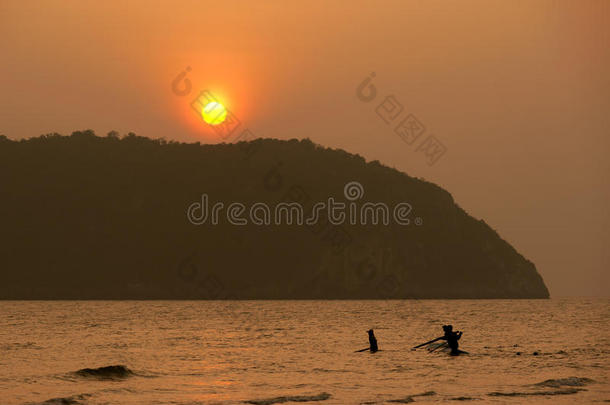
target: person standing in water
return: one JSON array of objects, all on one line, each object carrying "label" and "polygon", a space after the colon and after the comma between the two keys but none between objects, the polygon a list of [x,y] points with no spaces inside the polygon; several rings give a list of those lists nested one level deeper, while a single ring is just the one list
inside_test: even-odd
[{"label": "person standing in water", "polygon": [[[467,354],[467,352],[460,350],[458,341],[461,337],[463,333],[461,331],[453,332],[453,325],[444,325],[442,326],[444,333],[444,335],[436,338],[424,343],[418,345],[412,348],[412,351],[420,347],[426,346],[440,340],[444,340],[448,343],[446,344],[450,349],[450,354],[454,356],[461,354]],[[445,343],[438,345],[434,348],[429,348],[428,351],[433,352],[438,349],[445,347]]]},{"label": "person standing in water", "polygon": [[372,329],[371,329],[366,333],[368,333],[369,341],[370,346],[369,349],[371,353],[376,353],[374,352],[378,351],[378,347],[377,340]]},{"label": "person standing in water", "polygon": [[378,346],[376,337],[375,337],[373,329],[371,329],[367,331],[369,339],[369,346],[370,347],[358,350],[354,351],[356,352],[363,352],[368,350],[372,353],[374,353],[378,351]]},{"label": "person standing in water", "polygon": [[465,353],[459,349],[459,345],[458,341],[462,335],[462,331],[453,332],[453,325],[443,325],[444,336],[441,339],[446,340],[448,345],[451,350],[450,354],[455,356],[461,353]]}]

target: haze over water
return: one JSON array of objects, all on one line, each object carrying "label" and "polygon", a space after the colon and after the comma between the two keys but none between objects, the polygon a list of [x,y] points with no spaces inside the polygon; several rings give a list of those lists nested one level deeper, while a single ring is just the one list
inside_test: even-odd
[{"label": "haze over water", "polygon": [[[607,331],[610,308],[609,299],[553,299],[543,300],[266,301],[114,301],[1,302],[0,307],[0,403],[5,404],[198,404],[279,403],[284,399],[319,400],[320,404],[384,403],[388,401],[449,402],[483,399],[485,403],[586,403],[610,400],[610,337]],[[456,357],[409,348],[442,334],[441,325],[448,323],[465,332],[459,346],[471,355]],[[107,378],[75,371],[119,364],[134,372]],[[381,351],[375,354],[353,352],[368,346],[366,330],[374,327]]]}]

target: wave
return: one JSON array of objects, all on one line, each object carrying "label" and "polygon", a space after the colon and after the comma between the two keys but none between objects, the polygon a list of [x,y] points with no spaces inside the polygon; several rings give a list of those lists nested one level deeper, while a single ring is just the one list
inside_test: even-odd
[{"label": "wave", "polygon": [[269,405],[288,402],[299,402],[322,401],[331,398],[331,394],[324,392],[317,395],[309,396],[284,396],[266,399],[256,400],[251,400],[243,401],[246,403],[256,405]]},{"label": "wave", "polygon": [[[313,372],[324,373],[350,373],[353,371],[346,369],[335,369],[317,368],[313,368],[312,370]],[[308,371],[305,371],[305,373],[308,373]]]},{"label": "wave", "polygon": [[410,395],[406,397],[398,399],[389,400],[386,402],[399,403],[409,403],[414,402],[416,401],[412,398],[419,397],[436,395],[436,391],[425,391],[427,392],[422,392],[424,393]]},{"label": "wave", "polygon": [[79,394],[81,395],[76,395],[68,397],[53,398],[40,403],[32,404],[30,405],[81,405],[85,402],[80,402],[92,396],[91,394]]},{"label": "wave", "polygon": [[397,403],[408,403],[415,402],[415,400],[410,396],[400,399],[396,399],[386,401],[388,402]]},{"label": "wave", "polygon": [[21,350],[24,349],[41,349],[41,347],[37,345],[33,342],[28,342],[22,343],[16,342],[18,343],[9,343],[1,345],[0,346],[0,350],[3,351]]},{"label": "wave", "polygon": [[569,378],[553,379],[549,379],[539,383],[533,385],[540,386],[556,388],[559,388],[563,386],[578,387],[584,386],[589,384],[595,382],[594,380],[584,377],[583,378],[579,377],[567,377]]},{"label": "wave", "polygon": [[562,389],[551,391],[546,391],[524,392],[494,392],[487,394],[490,396],[504,396],[508,397],[525,396],[544,396],[549,395],[547,396],[560,395],[566,395],[575,394],[582,391],[586,391],[584,389],[576,388],[568,388],[566,389]]},{"label": "wave", "polygon": [[[536,387],[555,388],[557,390],[548,390],[528,392],[494,392],[487,394],[491,396],[522,396],[569,395],[587,390],[583,388],[574,388],[577,387],[582,387],[595,382],[594,380],[584,377],[566,377],[568,378],[550,379],[532,385]],[[561,388],[563,387],[570,387],[568,388]]]},{"label": "wave", "polygon": [[81,377],[103,379],[123,379],[132,376],[134,373],[130,369],[125,366],[121,365],[111,365],[113,366],[108,366],[96,368],[85,368],[79,370],[73,373]]}]

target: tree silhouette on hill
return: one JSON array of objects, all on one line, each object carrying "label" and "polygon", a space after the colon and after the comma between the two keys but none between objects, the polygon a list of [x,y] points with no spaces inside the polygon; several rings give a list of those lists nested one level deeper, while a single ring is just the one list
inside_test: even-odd
[{"label": "tree silhouette on hill", "polygon": [[[474,219],[455,203],[451,195],[438,186],[345,151],[326,148],[310,141],[265,139],[229,144],[205,145],[145,138],[132,133],[122,136],[114,131],[101,138],[89,129],[66,136],[54,133],[17,141],[0,136],[2,238],[0,245],[0,299],[94,299],[98,298],[119,299],[342,298],[547,298],[549,293],[535,267],[483,221]],[[185,215],[188,207],[205,193],[215,202],[253,204],[262,202],[271,206],[284,201],[300,201],[307,207],[332,197],[345,203],[344,185],[355,180],[364,187],[366,200],[393,205],[406,201],[413,207],[408,226],[391,223],[387,225],[332,225],[324,215],[315,225],[233,225],[222,220],[218,225],[193,225]]]}]

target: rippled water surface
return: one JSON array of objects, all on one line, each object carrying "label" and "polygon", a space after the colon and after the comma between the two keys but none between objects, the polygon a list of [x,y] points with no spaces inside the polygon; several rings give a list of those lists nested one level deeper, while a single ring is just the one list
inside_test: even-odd
[{"label": "rippled water surface", "polygon": [[[522,403],[591,403],[610,400],[610,301],[606,299],[557,299],[549,300],[335,301],[252,301],[230,302],[189,301],[158,301],[0,302],[0,404],[231,404],[244,403],[267,404],[311,400],[311,404],[340,404],[429,402]],[[413,346],[442,334],[441,325],[449,322],[464,332],[460,347],[471,354],[452,358],[445,353],[409,350]],[[374,327],[381,351],[375,354],[353,352],[368,346],[366,330]],[[106,366],[123,366],[97,370]]]}]

